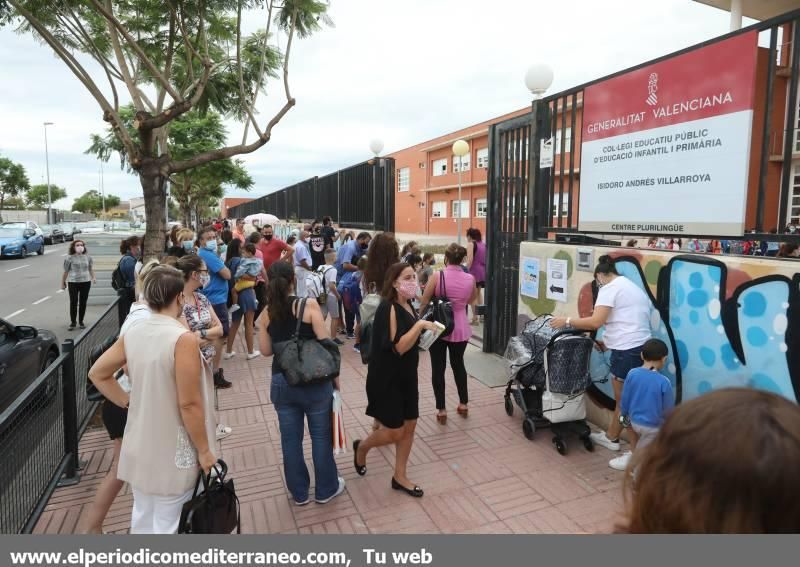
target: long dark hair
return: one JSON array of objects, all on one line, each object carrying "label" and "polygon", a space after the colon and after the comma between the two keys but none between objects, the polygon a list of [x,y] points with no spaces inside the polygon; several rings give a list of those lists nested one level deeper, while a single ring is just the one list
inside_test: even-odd
[{"label": "long dark hair", "polygon": [[366,285],[375,284],[377,289],[383,289],[385,281],[394,281],[386,279],[388,276],[387,272],[389,268],[400,261],[398,246],[396,239],[392,233],[384,232],[376,235],[372,240],[367,252],[368,262],[364,277]]},{"label": "long dark hair", "polygon": [[121,240],[120,245],[120,254],[124,255],[129,252],[131,248],[135,246],[139,246],[141,242],[141,238],[137,236],[131,236],[126,239]]},{"label": "long dark hair", "polygon": [[598,259],[598,263],[594,271],[594,275],[601,274],[607,275],[611,274],[615,275],[619,275],[619,274],[616,268],[614,259],[607,255],[603,255]]},{"label": "long dark hair", "polygon": [[270,267],[268,271],[268,283],[266,293],[268,309],[268,314],[271,321],[282,321],[289,317],[291,306],[289,299],[289,295],[295,280],[295,275],[292,266],[286,262],[280,261],[276,261]]},{"label": "long dark hair", "polygon": [[398,262],[391,265],[388,269],[385,274],[381,295],[383,299],[394,302],[398,300],[397,290],[394,288],[393,284],[404,270],[411,267],[407,262]]},{"label": "long dark hair", "polygon": [[234,238],[228,245],[225,262],[228,262],[234,258],[241,256],[241,242],[238,238]]}]

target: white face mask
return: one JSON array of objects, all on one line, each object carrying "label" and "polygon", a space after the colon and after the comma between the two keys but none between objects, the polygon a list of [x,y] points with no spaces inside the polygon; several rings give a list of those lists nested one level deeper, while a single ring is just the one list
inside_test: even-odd
[{"label": "white face mask", "polygon": [[83,246],[77,245],[79,246],[75,246],[75,252],[79,254],[83,254],[85,250],[84,246]]}]

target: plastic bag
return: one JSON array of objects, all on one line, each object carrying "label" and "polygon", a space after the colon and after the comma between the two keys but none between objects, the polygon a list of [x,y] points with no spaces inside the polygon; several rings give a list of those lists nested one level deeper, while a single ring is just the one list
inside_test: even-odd
[{"label": "plastic bag", "polygon": [[338,390],[334,390],[333,396],[332,411],[333,449],[335,455],[346,452],[347,443],[343,418],[343,407],[341,395]]}]

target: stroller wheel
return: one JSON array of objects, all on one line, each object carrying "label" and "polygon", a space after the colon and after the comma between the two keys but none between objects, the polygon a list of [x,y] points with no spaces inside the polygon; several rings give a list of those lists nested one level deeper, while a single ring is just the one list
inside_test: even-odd
[{"label": "stroller wheel", "polygon": [[529,417],[526,417],[522,424],[523,433],[528,440],[533,440],[534,438],[536,427],[533,419]]},{"label": "stroller wheel", "polygon": [[564,441],[557,437],[553,437],[553,443],[556,449],[561,455],[565,455],[567,447]]},{"label": "stroller wheel", "polygon": [[591,438],[588,438],[588,437],[583,439],[583,443],[586,450],[590,452],[594,452],[594,443]]},{"label": "stroller wheel", "polygon": [[504,402],[505,411],[508,416],[513,416],[514,410],[513,403],[511,399],[510,400],[510,396],[506,395]]}]

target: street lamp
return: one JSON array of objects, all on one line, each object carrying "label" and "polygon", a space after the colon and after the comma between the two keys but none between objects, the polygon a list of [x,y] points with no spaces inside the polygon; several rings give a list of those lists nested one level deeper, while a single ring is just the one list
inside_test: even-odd
[{"label": "street lamp", "polygon": [[51,122],[43,122],[44,129],[46,156],[47,183],[48,191],[48,224],[53,224],[52,213],[52,207],[51,190],[49,170],[49,157],[47,135],[47,126],[54,124]]},{"label": "street lamp", "polygon": [[[373,228],[377,230],[377,170],[379,163],[378,158],[384,147],[384,143],[381,139],[375,138],[370,141],[369,146],[370,150],[375,156],[372,167],[373,173]],[[388,223],[388,219],[384,219],[384,223]]]},{"label": "street lamp", "polygon": [[452,153],[458,157],[459,168],[458,171],[458,208],[457,231],[457,243],[461,246],[462,232],[463,203],[462,201],[462,160],[463,156],[469,153],[470,149],[468,143],[462,139],[458,139],[452,146]]},{"label": "street lamp", "polygon": [[[540,150],[539,143],[539,122],[544,118],[544,105],[541,97],[552,84],[554,76],[553,71],[548,65],[539,63],[530,66],[525,75],[525,85],[533,96],[531,118],[531,132],[528,149],[529,177],[527,202],[528,220],[528,239],[533,240],[539,236],[538,216],[535,199]],[[551,214],[548,210],[543,214]]]}]

